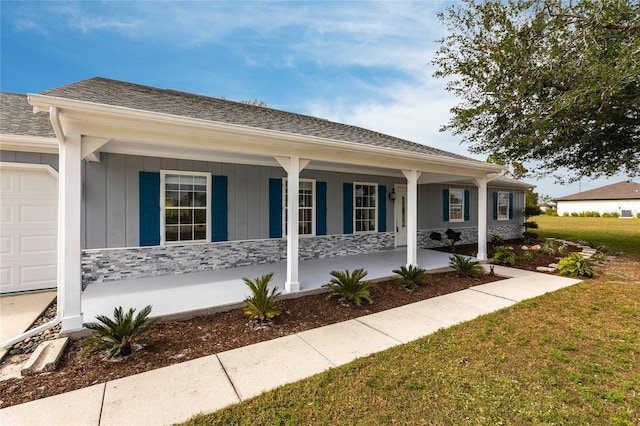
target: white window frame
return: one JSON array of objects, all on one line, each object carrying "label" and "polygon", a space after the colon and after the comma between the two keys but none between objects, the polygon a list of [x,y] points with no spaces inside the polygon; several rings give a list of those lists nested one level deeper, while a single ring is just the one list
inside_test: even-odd
[{"label": "white window frame", "polygon": [[[160,170],[160,245],[174,245],[197,244],[207,243],[211,241],[211,178],[211,174],[204,172],[178,171],[170,170]],[[176,241],[166,241],[166,218],[165,214],[166,210],[166,175],[175,175],[198,176],[206,177],[206,235],[205,239]]]},{"label": "white window frame", "polygon": [[[464,201],[465,203],[464,196],[465,190],[461,188],[449,188],[449,222],[464,222],[464,214],[465,210]],[[453,192],[460,192],[460,197],[461,203],[452,203],[451,200]],[[455,205],[460,207],[460,218],[453,218],[452,209]]]},{"label": "white window frame", "polygon": [[[362,234],[373,233],[378,232],[379,209],[378,202],[378,194],[379,189],[377,183],[367,182],[353,182],[353,230],[354,234]],[[375,187],[375,193],[374,200],[375,204],[374,211],[375,218],[374,219],[374,229],[365,231],[357,231],[357,210],[361,209],[372,210],[372,207],[357,207],[357,186],[371,186]]]},{"label": "white window frame", "polygon": [[[310,237],[316,235],[316,206],[317,202],[316,183],[316,179],[308,179],[300,178],[299,183],[308,182],[312,183],[312,206],[311,208],[299,206],[299,210],[310,210],[312,219],[311,234],[304,234],[300,233],[300,229],[298,229],[299,233],[298,232],[299,237]],[[287,195],[288,187],[288,178],[282,178],[282,196],[283,200],[282,203],[283,208],[282,215],[282,221],[283,237],[287,237],[287,221],[288,213],[287,209],[288,203]],[[299,218],[301,217],[299,213]]]},{"label": "white window frame", "polygon": [[[506,191],[498,191],[497,197],[497,201],[496,210],[497,220],[503,221],[505,220],[509,220],[509,206],[510,208],[509,202],[510,204],[509,195],[510,193]],[[500,210],[500,206],[505,207],[505,214],[501,216]],[[504,195],[506,200],[506,204],[502,203],[501,202],[501,195]]]}]

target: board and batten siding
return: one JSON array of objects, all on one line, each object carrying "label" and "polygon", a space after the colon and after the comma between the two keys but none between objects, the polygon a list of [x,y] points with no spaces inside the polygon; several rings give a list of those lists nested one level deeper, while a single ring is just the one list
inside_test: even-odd
[{"label": "board and batten siding", "polygon": [[0,162],[26,163],[29,164],[46,164],[58,171],[59,165],[58,154],[51,154],[27,152],[6,151],[0,150]]},{"label": "board and batten siding", "polygon": [[[269,238],[269,179],[281,179],[286,177],[286,172],[278,167],[256,166],[246,165],[102,153],[100,163],[86,163],[84,170],[84,217],[86,225],[83,234],[83,249],[133,247],[139,246],[140,231],[139,214],[139,171],[156,172],[164,170],[207,172],[213,175],[226,176],[228,180],[228,209],[227,216],[229,241]],[[388,177],[310,170],[302,170],[300,177],[326,183],[327,188],[326,209],[327,235],[343,234],[343,182],[370,182],[385,186],[388,194],[395,183],[403,183],[404,179]],[[393,204],[385,197],[387,231],[393,229]]]}]

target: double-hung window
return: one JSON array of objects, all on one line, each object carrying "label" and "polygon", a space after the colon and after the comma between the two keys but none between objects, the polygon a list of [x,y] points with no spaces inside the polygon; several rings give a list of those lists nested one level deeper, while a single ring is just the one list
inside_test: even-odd
[{"label": "double-hung window", "polygon": [[161,243],[203,242],[210,241],[210,212],[211,196],[209,188],[211,188],[211,177],[210,173],[171,171],[161,171],[161,189],[160,193],[161,217]]},{"label": "double-hung window", "polygon": [[460,222],[464,221],[464,189],[449,189],[449,222]]},{"label": "double-hung window", "polygon": [[359,183],[355,182],[353,186],[354,190],[354,218],[355,224],[354,228],[356,233],[361,232],[377,232],[377,219],[378,215],[377,208],[377,193],[378,191],[377,184],[367,183]]},{"label": "double-hung window", "polygon": [[[315,235],[316,231],[315,212],[316,181],[311,179],[299,179],[299,196],[298,200],[299,204],[299,235]],[[283,218],[283,234],[287,235],[288,211],[288,181],[285,177],[283,180]]]},{"label": "double-hung window", "polygon": [[497,205],[497,220],[509,220],[509,192],[498,192]]}]

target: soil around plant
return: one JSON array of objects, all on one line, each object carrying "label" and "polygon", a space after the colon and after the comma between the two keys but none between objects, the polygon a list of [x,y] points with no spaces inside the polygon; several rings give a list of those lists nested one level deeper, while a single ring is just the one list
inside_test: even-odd
[{"label": "soil around plant", "polygon": [[[96,354],[86,357],[78,357],[81,348],[80,339],[71,341],[56,371],[39,375],[8,379],[0,381],[0,408],[51,396],[213,354],[339,322],[469,288],[476,285],[499,280],[504,278],[486,275],[478,279],[461,278],[454,272],[429,274],[426,284],[420,285],[414,293],[400,288],[391,281],[381,282],[371,292],[374,304],[363,301],[360,306],[335,298],[328,299],[325,293],[278,301],[278,307],[282,313],[269,324],[262,326],[248,320],[240,309],[228,311],[181,321],[169,321],[156,324],[143,336],[153,342],[143,347],[137,347],[133,354],[123,359],[104,361],[104,354]],[[18,355],[4,359],[3,364],[24,360],[28,355]]]}]

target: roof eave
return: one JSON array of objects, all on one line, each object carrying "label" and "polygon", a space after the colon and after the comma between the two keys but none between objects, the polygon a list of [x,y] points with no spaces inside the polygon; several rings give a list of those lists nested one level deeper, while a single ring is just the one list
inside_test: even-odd
[{"label": "roof eave", "polygon": [[506,169],[505,167],[489,163],[477,162],[449,157],[376,146],[334,139],[303,135],[287,132],[202,119],[180,116],[169,114],[76,100],[39,94],[27,94],[29,102],[33,107],[35,112],[43,111],[49,112],[51,107],[56,107],[63,111],[91,112],[95,114],[114,115],[136,120],[153,121],[202,129],[221,130],[227,132],[248,135],[270,139],[278,139],[294,143],[317,146],[325,148],[344,149],[364,153],[388,156],[392,152],[396,158],[437,164],[476,170],[482,174],[498,173]]}]

